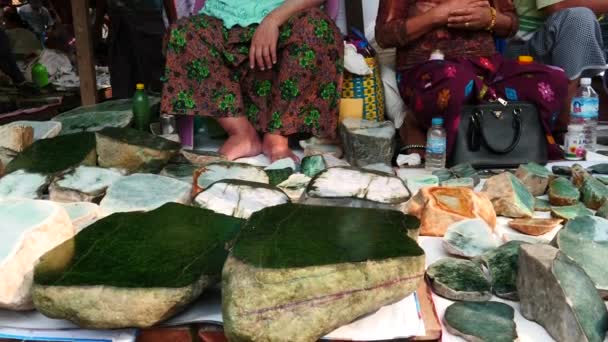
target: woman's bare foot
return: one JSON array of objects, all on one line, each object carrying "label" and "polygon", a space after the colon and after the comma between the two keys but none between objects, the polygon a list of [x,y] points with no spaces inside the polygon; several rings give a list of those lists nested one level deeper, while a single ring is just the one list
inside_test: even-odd
[{"label": "woman's bare foot", "polygon": [[290,158],[297,162],[301,161],[299,159],[293,152],[289,147],[288,142],[288,138],[280,135],[268,133],[264,135],[263,144],[263,153],[273,162],[282,159],[286,158]]},{"label": "woman's bare foot", "polygon": [[246,117],[239,117],[235,118],[224,118],[218,119],[219,123],[229,135],[228,139],[220,149],[219,153],[225,156],[229,160],[233,160],[245,157],[250,157],[259,155],[262,151],[262,145],[258,134]]}]

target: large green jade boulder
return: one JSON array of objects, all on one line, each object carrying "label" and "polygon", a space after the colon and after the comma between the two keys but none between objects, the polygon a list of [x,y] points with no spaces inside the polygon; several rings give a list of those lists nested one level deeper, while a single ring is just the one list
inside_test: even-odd
[{"label": "large green jade boulder", "polygon": [[103,328],[148,327],[170,317],[199,296],[204,290],[218,281],[228,252],[225,246],[236,237],[242,225],[242,220],[214,213],[208,210],[171,203],[148,213],[124,213],[111,215],[87,227],[76,236],[44,255],[35,269],[33,295],[34,304],[38,310],[48,317],[69,320],[84,328]]},{"label": "large green jade boulder", "polygon": [[606,262],[608,259],[608,220],[599,217],[587,216],[573,219],[569,221],[556,237],[555,242],[560,251],[580,265],[589,276],[602,297],[608,298],[608,271],[606,267]]},{"label": "large green jade boulder", "polygon": [[510,300],[518,300],[516,284],[520,246],[525,242],[517,241],[511,241],[496,249],[488,252],[480,258],[488,270],[490,275],[493,293],[499,297]]},{"label": "large green jade boulder", "polygon": [[551,205],[558,206],[567,206],[576,204],[579,202],[580,194],[579,190],[568,180],[562,177],[560,177],[555,179],[550,183],[548,193],[549,201]]},{"label": "large green jade boulder", "polygon": [[35,142],[20,154],[15,157],[6,167],[6,173],[10,173],[18,170],[24,170],[31,173],[36,173],[50,175],[65,171],[80,165],[95,166],[97,161],[95,137],[92,133],[78,133],[47,139],[43,139]]},{"label": "large green jade boulder", "polygon": [[426,272],[426,277],[434,293],[447,299],[461,301],[486,301],[492,298],[491,285],[485,276],[479,264],[472,261],[453,258],[445,258],[436,262],[429,266]]},{"label": "large green jade boulder", "polygon": [[42,197],[44,192],[46,191],[51,180],[49,176],[40,174],[24,172],[22,169],[0,178],[0,199],[16,199],[20,198],[31,199],[38,199]]},{"label": "large green jade boulder", "polygon": [[532,217],[534,213],[535,198],[530,193],[522,182],[510,173],[506,172],[499,175],[489,178],[484,185],[483,191],[489,198],[493,205],[497,215],[516,218]]},{"label": "large green jade boulder", "polygon": [[350,118],[348,118],[342,121],[339,131],[346,160],[353,166],[361,167],[372,164],[381,163],[390,165],[395,149],[395,138],[396,132],[395,127],[391,121],[379,122]]},{"label": "large green jade boulder", "polygon": [[581,199],[587,208],[595,210],[599,209],[608,197],[608,188],[602,183],[598,180],[592,177],[588,177],[584,182],[580,190],[581,194]]},{"label": "large green jade boulder", "polygon": [[158,172],[167,164],[169,160],[179,152],[181,148],[180,144],[142,131],[126,128],[107,128],[96,133],[98,160],[100,166],[107,168],[118,168],[126,170],[130,172]]},{"label": "large green jade boulder", "polygon": [[546,191],[550,181],[552,179],[553,175],[549,170],[542,166],[533,162],[521,165],[516,171],[515,176],[520,179],[533,196],[539,196],[544,195]]},{"label": "large green jade boulder", "polygon": [[262,168],[243,163],[227,162],[213,162],[205,165],[195,173],[194,180],[194,192],[198,193],[205,189],[215,182],[222,180],[239,180],[267,184],[270,182],[269,178]]},{"label": "large green jade boulder", "polygon": [[578,217],[585,216],[593,216],[593,213],[582,204],[578,203],[570,206],[559,206],[551,208],[551,216],[557,218],[565,220],[569,220],[574,219]]},{"label": "large green jade boulder", "polygon": [[129,98],[128,100],[122,100],[108,101],[96,105],[80,107],[56,116],[52,120],[62,124],[61,135],[82,132],[96,132],[108,127],[124,128],[129,126],[133,119],[132,102]]},{"label": "large green jade boulder", "polygon": [[268,207],[275,206],[291,202],[289,198],[284,192],[277,188],[266,184],[234,180],[218,181],[213,184],[195,197],[194,204],[200,207],[208,209],[221,214],[247,219],[254,213]]},{"label": "large green jade boulder", "polygon": [[447,331],[454,335],[461,337],[467,341],[475,341],[510,342],[518,340],[514,318],[514,309],[507,304],[492,301],[483,303],[475,302],[466,302],[454,303],[446,309],[443,320]]},{"label": "large green jade boulder", "polygon": [[81,166],[55,178],[49,189],[50,200],[60,202],[91,202],[100,200],[105,194],[107,188],[124,175],[120,170],[85,166]]},{"label": "large green jade boulder", "polygon": [[404,232],[414,229],[414,221],[408,220],[404,214],[394,211],[286,204],[265,209],[252,215],[244,227],[224,267],[222,278],[223,315],[225,332],[230,341],[314,341],[339,327],[389,304],[399,301],[415,291],[424,274],[424,251]]},{"label": "large green jade boulder", "polygon": [[519,271],[517,279],[517,289],[520,299],[520,312],[526,319],[535,321],[544,327],[553,338],[558,341],[580,341],[599,342],[603,341],[608,327],[608,312],[603,301],[596,291],[592,281],[581,267],[557,249],[548,245],[540,244],[521,245],[519,257]]}]

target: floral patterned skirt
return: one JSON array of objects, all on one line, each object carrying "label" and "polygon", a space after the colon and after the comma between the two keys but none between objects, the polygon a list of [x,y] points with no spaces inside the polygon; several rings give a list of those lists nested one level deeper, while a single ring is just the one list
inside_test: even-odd
[{"label": "floral patterned skirt", "polygon": [[321,10],[315,8],[301,12],[293,17],[281,27],[277,51],[278,63],[270,70],[262,71],[249,69],[249,52],[251,41],[257,26],[225,28],[221,20],[204,15],[195,16],[182,19],[171,28],[168,38],[167,59],[161,108],[162,113],[189,115],[205,115],[219,118],[246,116],[259,132],[279,134],[286,136],[297,133],[310,133],[320,137],[333,137],[336,132],[338,117],[338,102],[341,94],[343,67],[343,46],[341,34],[331,19]]}]

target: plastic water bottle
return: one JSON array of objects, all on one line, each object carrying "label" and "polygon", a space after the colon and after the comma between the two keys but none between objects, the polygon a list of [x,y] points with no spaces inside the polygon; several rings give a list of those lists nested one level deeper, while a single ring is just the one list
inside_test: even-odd
[{"label": "plastic water bottle", "polygon": [[134,125],[136,129],[144,131],[149,131],[149,127],[151,119],[151,113],[150,109],[149,100],[144,88],[144,84],[140,83],[136,85],[136,91],[133,97],[133,101],[132,107],[134,118]]},{"label": "plastic water bottle", "polygon": [[595,147],[597,142],[597,124],[599,113],[599,99],[598,95],[591,86],[591,78],[581,78],[581,84],[575,96],[572,100],[571,109],[570,124],[576,124],[583,125],[583,129],[585,136],[585,149],[588,151],[595,151]]},{"label": "plastic water bottle", "polygon": [[443,126],[444,121],[443,118],[432,118],[432,126],[429,130],[427,135],[426,158],[425,168],[428,170],[435,170],[445,168],[446,158],[446,132]]}]

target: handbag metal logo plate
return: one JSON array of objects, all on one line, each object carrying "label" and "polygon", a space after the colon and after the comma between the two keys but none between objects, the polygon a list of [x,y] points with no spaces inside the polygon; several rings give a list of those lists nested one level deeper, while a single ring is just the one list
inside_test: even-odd
[{"label": "handbag metal logo plate", "polygon": [[503,116],[503,112],[502,111],[494,110],[496,111],[492,111],[495,117],[499,120],[501,120]]}]

